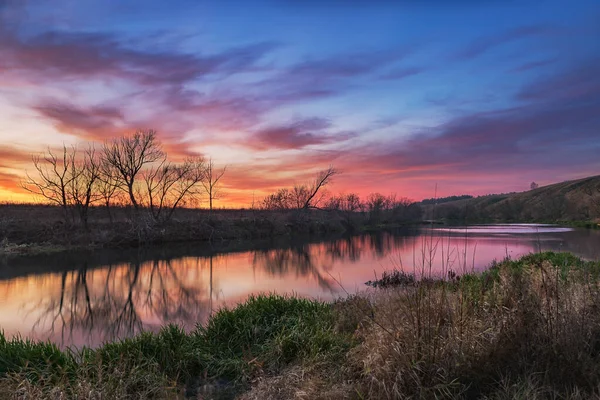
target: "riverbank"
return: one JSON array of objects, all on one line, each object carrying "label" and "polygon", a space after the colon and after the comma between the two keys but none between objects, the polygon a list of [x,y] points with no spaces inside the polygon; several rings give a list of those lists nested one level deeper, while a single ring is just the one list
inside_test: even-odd
[{"label": "riverbank", "polygon": [[567,253],[542,253],[496,263],[483,274],[458,276],[451,274],[445,281],[402,279],[330,304],[288,297],[264,296],[253,298],[231,310],[220,310],[206,326],[187,333],[174,326],[165,327],[159,334],[145,333],[132,339],[106,344],[96,349],[61,351],[54,345],[0,337],[0,398],[182,398],[186,395],[196,398],[284,399],[297,397],[329,399],[348,398],[488,398],[492,399],[527,398],[589,398],[599,395],[600,381],[600,263],[584,261]]},{"label": "riverbank", "polygon": [[102,248],[130,248],[169,243],[200,242],[220,242],[228,240],[262,239],[297,234],[319,234],[341,232],[346,229],[336,220],[327,219],[324,215],[315,213],[304,215],[296,215],[280,213],[218,212],[210,215],[201,211],[183,210],[177,215],[177,219],[159,224],[141,217],[137,219],[128,219],[126,209],[111,222],[100,215],[92,217],[87,228],[79,224],[69,224],[63,222],[53,214],[57,210],[52,208],[42,209],[32,207],[32,211],[38,212],[38,218],[25,216],[20,219],[18,215],[5,220],[0,226],[0,254],[10,255],[21,254],[37,254],[67,250],[86,250]]},{"label": "riverbank", "polygon": [[[343,212],[339,210],[294,210],[280,211],[243,209],[237,210],[177,209],[172,220],[159,223],[141,214],[132,219],[132,210],[126,207],[115,208],[108,212],[102,207],[90,209],[90,217],[87,228],[77,223],[65,223],[63,211],[59,207],[44,205],[6,205],[0,205],[0,257],[56,253],[64,251],[135,248],[174,243],[220,243],[228,241],[242,241],[313,235],[318,236],[376,232],[418,226],[429,226],[433,224],[464,225],[464,221],[455,220],[433,221],[410,218],[403,214],[391,210],[375,217],[366,212]],[[598,223],[582,221],[560,221],[561,225],[593,229],[599,228]],[[483,223],[485,219],[476,222]]]},{"label": "riverbank", "polygon": [[104,208],[90,209],[90,219],[87,227],[74,223],[65,223],[62,211],[57,207],[38,205],[0,205],[0,256],[44,254],[68,250],[87,250],[107,248],[135,248],[170,243],[215,243],[227,241],[261,240],[275,238],[308,235],[326,235],[372,231],[379,231],[418,224],[420,221],[406,220],[391,214],[373,224],[366,213],[355,213],[347,215],[339,211],[309,210],[272,211],[266,210],[223,210],[177,209],[172,220],[160,223],[141,215],[132,219],[132,210],[125,208],[115,208],[108,214]]}]

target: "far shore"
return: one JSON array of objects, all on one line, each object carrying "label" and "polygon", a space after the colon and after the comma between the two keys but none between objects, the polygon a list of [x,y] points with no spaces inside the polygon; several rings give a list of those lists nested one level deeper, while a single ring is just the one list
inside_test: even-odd
[{"label": "far shore", "polygon": [[87,228],[76,222],[66,222],[62,209],[57,206],[17,204],[0,204],[0,257],[13,257],[25,255],[50,254],[67,251],[148,247],[170,243],[222,243],[228,241],[251,241],[285,237],[306,236],[328,236],[344,234],[353,234],[420,226],[447,225],[467,225],[493,223],[546,223],[590,229],[600,229],[600,224],[595,221],[557,220],[530,220],[524,221],[489,219],[458,220],[449,218],[425,219],[418,213],[400,213],[396,210],[385,210],[376,216],[368,212],[345,212],[338,210],[274,210],[242,209],[234,210],[178,209],[172,220],[159,224],[143,217],[143,213],[135,219],[131,217],[133,211],[127,207],[115,207],[109,212],[101,207],[90,208],[90,218]]}]

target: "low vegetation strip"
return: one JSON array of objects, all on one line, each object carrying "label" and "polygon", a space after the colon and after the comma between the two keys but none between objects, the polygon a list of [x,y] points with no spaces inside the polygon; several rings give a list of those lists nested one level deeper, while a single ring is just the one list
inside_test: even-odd
[{"label": "low vegetation strip", "polygon": [[224,309],[215,314],[207,325],[188,333],[174,326],[97,348],[62,351],[52,344],[0,337],[0,397],[20,399],[44,398],[57,399],[181,398],[185,396],[197,398],[285,399],[290,398],[331,399],[476,398],[499,399],[526,398],[560,398],[587,399],[600,397],[600,263],[584,261],[568,253],[542,253],[496,263],[484,273],[459,276],[453,274],[447,279],[394,279],[362,293],[329,304],[311,300],[273,295],[254,297],[233,309]]}]

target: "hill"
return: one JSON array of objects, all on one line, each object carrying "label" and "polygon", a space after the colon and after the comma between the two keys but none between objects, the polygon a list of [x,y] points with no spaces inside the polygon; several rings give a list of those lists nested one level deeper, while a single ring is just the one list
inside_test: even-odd
[{"label": "hill", "polygon": [[425,219],[441,219],[450,221],[479,222],[495,221],[500,222],[546,222],[571,221],[600,222],[600,175],[558,183],[541,187],[524,192],[481,196],[473,198],[446,202],[441,204],[424,206]]}]

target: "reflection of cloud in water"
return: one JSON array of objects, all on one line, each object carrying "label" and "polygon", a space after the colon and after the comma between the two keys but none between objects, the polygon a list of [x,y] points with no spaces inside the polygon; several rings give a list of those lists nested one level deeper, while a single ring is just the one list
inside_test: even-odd
[{"label": "reflection of cloud in water", "polygon": [[[450,268],[459,273],[484,268],[494,259],[514,257],[541,250],[565,250],[589,258],[598,258],[600,232],[580,230],[537,232],[533,234],[499,234],[464,235],[464,228],[457,233],[436,229],[432,231],[371,234],[319,242],[289,243],[278,247],[216,254],[197,251],[193,248],[180,251],[154,249],[152,253],[123,253],[121,262],[117,254],[106,263],[107,252],[92,254],[74,260],[33,258],[28,266],[25,259],[17,260],[21,269],[7,265],[0,275],[0,307],[0,326],[10,335],[20,332],[25,336],[50,340],[67,345],[97,344],[103,341],[130,336],[141,330],[155,330],[167,323],[176,323],[191,329],[197,322],[204,323],[213,310],[243,301],[252,293],[293,293],[299,296],[329,300],[344,294],[342,288],[351,292],[365,288],[363,283],[386,270],[401,266],[410,272],[423,272],[442,275]],[[19,271],[39,271],[47,268],[57,272],[18,276]],[[510,226],[512,230],[533,228]],[[493,227],[495,234],[503,230]]]}]

